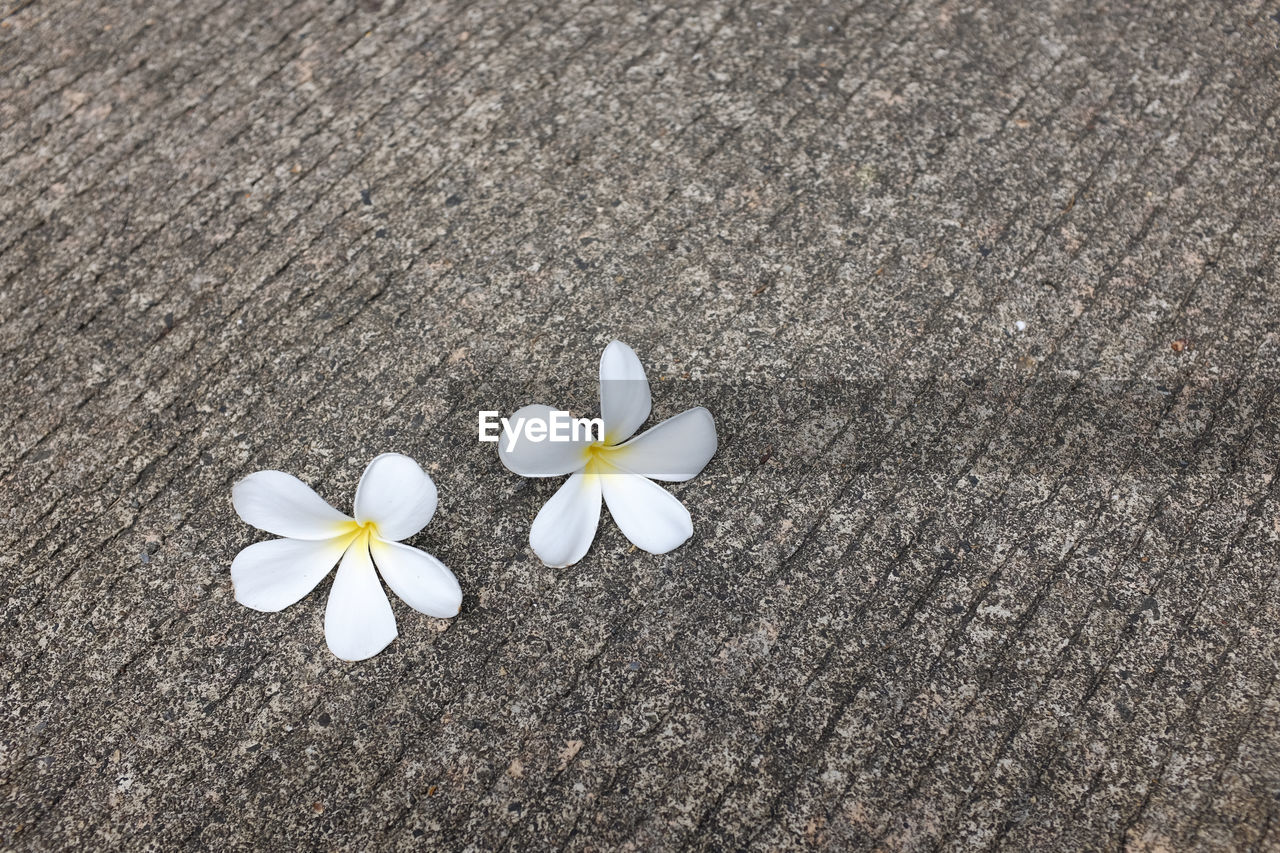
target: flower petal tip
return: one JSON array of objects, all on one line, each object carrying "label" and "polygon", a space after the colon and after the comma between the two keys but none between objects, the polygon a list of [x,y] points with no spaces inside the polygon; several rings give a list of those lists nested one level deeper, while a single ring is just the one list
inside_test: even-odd
[{"label": "flower petal tip", "polygon": [[337,658],[344,661],[353,663],[367,660],[376,656],[386,649],[398,636],[397,635],[388,640],[386,644],[371,652],[366,650],[351,651],[344,649],[335,648],[332,644],[328,644],[329,651]]},{"label": "flower petal tip", "polygon": [[546,568],[562,569],[573,565],[579,561],[567,562],[552,562],[542,557],[534,553]]},{"label": "flower petal tip", "polygon": [[283,607],[269,608],[259,606],[244,596],[237,590],[234,593],[234,600],[239,604],[254,611],[262,613],[270,613],[279,612],[284,609]]},{"label": "flower petal tip", "polygon": [[670,553],[686,544],[692,536],[692,531],[688,531],[690,532],[681,540],[670,545],[670,547],[666,547],[661,550],[651,550],[642,546],[636,546],[655,556],[660,556]]}]

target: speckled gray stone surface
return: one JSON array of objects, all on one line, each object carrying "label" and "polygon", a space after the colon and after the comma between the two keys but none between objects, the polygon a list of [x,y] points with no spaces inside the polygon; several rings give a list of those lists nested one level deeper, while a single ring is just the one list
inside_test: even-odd
[{"label": "speckled gray stone surface", "polygon": [[[1280,190],[1280,7],[1273,2],[969,2],[914,0],[785,3],[444,0],[99,2],[19,2],[0,13],[0,518],[0,844],[9,849],[850,849],[1280,849],[1280,494],[1280,364]],[[332,658],[321,637],[327,583],[282,614],[258,614],[234,603],[228,569],[235,552],[260,537],[232,513],[230,483],[262,467],[289,470],[345,509],[366,461],[390,449],[414,456],[438,481],[441,511],[414,541],[452,566],[466,595],[457,619],[434,621],[393,600],[401,637],[376,659],[352,665]],[[528,524],[557,484],[514,477],[476,437],[476,410],[552,401],[590,414],[598,353],[614,337],[632,344],[651,372],[655,420],[702,403],[717,416],[722,448],[698,478],[674,488],[695,517],[695,537],[662,558],[633,550],[607,517],[588,557],[568,569],[544,568],[527,547]]]}]

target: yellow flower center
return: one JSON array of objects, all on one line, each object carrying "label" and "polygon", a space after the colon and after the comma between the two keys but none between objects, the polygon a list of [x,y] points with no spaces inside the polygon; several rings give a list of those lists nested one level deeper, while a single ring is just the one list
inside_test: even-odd
[{"label": "yellow flower center", "polygon": [[352,519],[351,521],[343,522],[340,527],[339,536],[349,536],[349,542],[353,542],[358,539],[362,538],[368,541],[378,537],[377,527],[376,523],[372,521],[368,521],[363,524]]},{"label": "yellow flower center", "polygon": [[587,460],[585,471],[589,474],[601,473],[606,467],[611,467],[607,459],[615,448],[602,441],[597,441],[590,444],[585,450],[585,455]]}]

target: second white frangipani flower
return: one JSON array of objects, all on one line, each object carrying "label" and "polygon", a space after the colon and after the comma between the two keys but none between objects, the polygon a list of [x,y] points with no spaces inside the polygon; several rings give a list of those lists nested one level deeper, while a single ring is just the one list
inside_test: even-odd
[{"label": "second white frangipani flower", "polygon": [[230,568],[237,601],[258,611],[278,612],[304,597],[341,561],[329,596],[325,617],[325,639],[334,656],[346,660],[362,660],[377,654],[398,636],[394,615],[378,576],[413,609],[436,618],[450,618],[458,614],[463,596],[454,574],[434,556],[400,543],[426,526],[437,506],[437,490],[430,476],[410,457],[389,452],[370,461],[356,489],[353,519],[333,508],[298,478],[280,471],[259,471],[233,485],[232,502],[239,517],[250,525],[283,538],[253,544],[240,551]]},{"label": "second white frangipani flower", "polygon": [[717,451],[715,423],[708,409],[698,407],[685,411],[632,438],[651,412],[650,388],[643,367],[632,348],[616,339],[603,350],[599,372],[603,441],[585,435],[569,441],[532,441],[521,425],[528,420],[548,422],[553,410],[545,405],[524,406],[511,417],[498,445],[501,460],[508,469],[527,478],[571,475],[537,515],[530,530],[530,545],[547,566],[562,567],[575,563],[585,555],[596,535],[603,500],[623,534],[637,547],[654,554],[666,553],[684,543],[694,532],[690,515],[682,502],[652,480],[683,482],[698,474]]}]

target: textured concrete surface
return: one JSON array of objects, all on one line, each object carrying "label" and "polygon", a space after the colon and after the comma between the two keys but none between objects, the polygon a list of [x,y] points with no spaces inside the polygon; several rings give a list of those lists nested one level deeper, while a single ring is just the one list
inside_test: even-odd
[{"label": "textured concrete surface", "polygon": [[[779,3],[564,0],[63,2],[20,2],[0,13],[0,518],[0,842],[8,849],[374,849],[418,844],[443,849],[1280,849],[1280,498],[1273,480],[1280,461],[1280,277],[1273,252],[1280,233],[1280,6],[1269,2],[968,2],[921,0]],[[402,636],[373,661],[346,665],[326,652],[321,629],[326,586],[282,614],[257,614],[234,603],[228,569],[235,552],[260,537],[233,515],[229,484],[261,467],[292,471],[344,508],[366,461],[388,449],[413,455],[436,476],[442,509],[417,540],[455,571],[467,596],[459,618],[435,622],[393,600]],[[527,549],[528,523],[556,485],[511,476],[475,437],[476,410],[562,400],[590,414],[598,352],[614,336],[631,343],[651,370],[657,418],[703,403],[719,420],[722,450],[699,478],[675,488],[695,515],[695,538],[663,558],[633,551],[607,518],[588,558],[569,569],[545,569]]]}]

